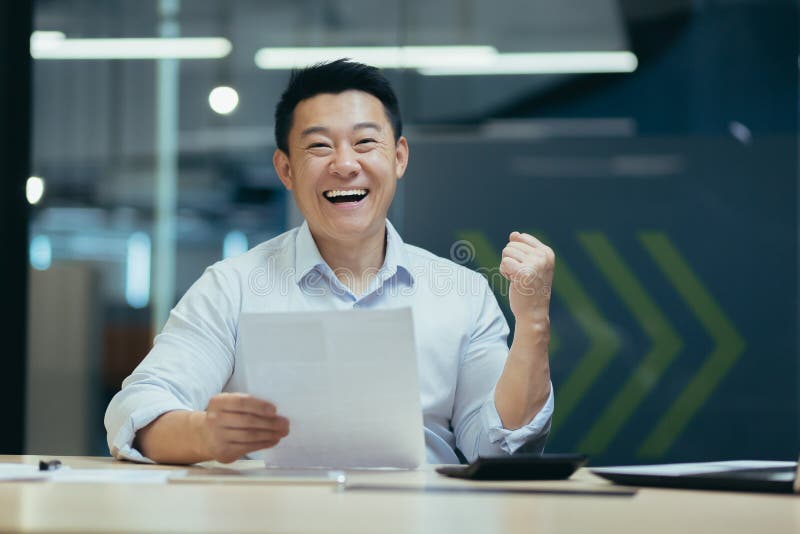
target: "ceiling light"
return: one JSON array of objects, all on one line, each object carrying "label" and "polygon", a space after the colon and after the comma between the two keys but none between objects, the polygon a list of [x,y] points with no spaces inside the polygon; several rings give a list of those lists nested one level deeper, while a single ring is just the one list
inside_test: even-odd
[{"label": "ceiling light", "polygon": [[213,37],[149,38],[79,39],[66,38],[62,32],[33,32],[30,42],[30,54],[35,59],[80,59],[87,60],[96,59],[100,60],[123,59],[197,59],[220,58],[227,56],[232,50],[232,43],[225,38]]},{"label": "ceiling light", "polygon": [[219,114],[226,115],[232,113],[238,105],[239,101],[239,97],[237,92],[234,88],[226,86],[220,86],[214,88],[210,93],[208,98],[209,104],[213,111]]},{"label": "ceiling light", "polygon": [[273,47],[259,49],[255,56],[255,62],[258,67],[264,69],[286,70],[305,67],[321,62],[331,61],[342,58],[347,58],[380,68],[427,68],[444,67],[451,65],[468,66],[474,64],[490,64],[497,53],[496,48],[489,46],[407,46],[403,47]]},{"label": "ceiling light", "polygon": [[638,58],[630,51],[612,51],[610,52],[552,52],[530,53],[503,53],[496,56],[493,62],[473,65],[450,65],[419,69],[421,74],[434,76],[453,75],[503,75],[526,74],[566,74],[589,73],[625,73],[635,71],[638,65]]},{"label": "ceiling light", "polygon": [[45,184],[42,178],[36,176],[32,176],[28,178],[26,185],[26,196],[29,204],[34,205],[38,203],[43,196],[45,188]]},{"label": "ceiling light", "polygon": [[345,58],[382,68],[406,68],[419,70],[421,74],[434,76],[453,75],[561,74],[634,72],[639,64],[635,55],[628,51],[582,52],[549,52],[499,53],[493,46],[408,46],[404,47],[285,47],[261,48],[255,55],[256,65],[263,69],[285,70],[305,67],[321,62]]}]

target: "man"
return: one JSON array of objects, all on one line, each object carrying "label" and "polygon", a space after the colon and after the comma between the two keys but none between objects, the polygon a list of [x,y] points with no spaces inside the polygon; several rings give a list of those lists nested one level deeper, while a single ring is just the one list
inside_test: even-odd
[{"label": "man", "polygon": [[342,59],[295,72],[276,109],[274,167],[307,221],[303,225],[262,244],[242,256],[211,265],[175,307],[149,355],[138,366],[109,405],[105,419],[110,450],[115,457],[167,463],[191,463],[213,459],[226,463],[276,445],[289,431],[290,423],[268,401],[248,395],[248,378],[235,360],[238,316],[242,313],[412,306],[415,325],[427,456],[430,463],[458,463],[457,448],[471,461],[479,455],[511,453],[524,444],[541,451],[549,429],[553,403],[548,361],[550,287],[554,264],[554,252],[530,235],[512,232],[503,253],[499,271],[510,280],[510,303],[517,322],[512,350],[505,344],[509,330],[486,280],[476,273],[403,242],[386,217],[398,181],[405,172],[409,154],[396,97],[387,80],[375,68]]}]

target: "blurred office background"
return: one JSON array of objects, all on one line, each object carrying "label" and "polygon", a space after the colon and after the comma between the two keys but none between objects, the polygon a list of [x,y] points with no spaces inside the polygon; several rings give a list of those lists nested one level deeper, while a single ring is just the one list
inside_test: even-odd
[{"label": "blurred office background", "polygon": [[[274,105],[288,78],[292,46],[323,59],[329,47],[430,47],[421,60],[412,53],[381,59],[400,97],[412,159],[390,215],[408,241],[476,268],[494,268],[511,229],[529,230],[554,247],[558,256],[553,298],[551,359],[557,411],[548,450],[588,452],[596,463],[745,458],[792,459],[798,452],[797,178],[798,174],[798,7],[793,0],[475,0],[369,2],[361,0],[33,0],[31,6],[31,89],[24,85],[26,61],[11,62],[0,80],[6,85],[20,78],[16,100],[3,102],[21,128],[31,127],[30,165],[22,182],[6,162],[7,183],[24,184],[28,207],[18,186],[4,189],[6,214],[28,222],[10,229],[3,243],[28,243],[28,281],[24,283],[10,248],[3,281],[27,306],[26,355],[8,354],[25,382],[12,388],[25,423],[17,444],[29,453],[107,454],[102,417],[107,402],[147,350],[171,307],[209,264],[241,252],[294,226],[300,219],[272,169]],[[9,163],[25,149],[23,141],[4,147],[3,160]],[[24,20],[24,2],[6,7],[7,21]],[[199,41],[128,42],[129,38],[205,38]],[[494,287],[510,320],[502,282]],[[31,124],[26,127],[25,98],[30,98]],[[448,56],[446,46],[466,47]]]}]

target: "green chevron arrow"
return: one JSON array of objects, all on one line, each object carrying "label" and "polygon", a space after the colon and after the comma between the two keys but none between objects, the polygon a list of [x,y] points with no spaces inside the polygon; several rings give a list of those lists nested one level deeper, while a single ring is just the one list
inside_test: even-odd
[{"label": "green chevron arrow", "polygon": [[[488,239],[485,234],[479,231],[461,231],[456,233],[456,238],[471,243],[475,253],[473,261],[479,267],[489,272],[493,272],[499,268],[501,256],[496,249]],[[508,281],[505,277],[499,276],[490,276],[489,280],[492,285],[492,289],[495,294],[506,307],[510,308],[508,300]],[[548,353],[552,357],[559,347],[559,341],[553,328],[551,326],[550,339]]]},{"label": "green chevron arrow", "polygon": [[[605,320],[592,300],[561,256],[557,256],[556,265],[553,282],[553,293],[563,302],[578,324],[586,333],[589,340],[589,348],[564,382],[558,387],[558,408],[554,413],[550,436],[555,435],[591,386],[606,367],[620,346],[619,338],[612,325]],[[528,232],[544,241],[549,241],[543,232],[536,230]]]},{"label": "green chevron arrow", "polygon": [[558,407],[555,411],[551,432],[555,435],[591,386],[605,369],[620,346],[619,338],[612,325],[605,320],[576,277],[565,263],[563,258],[558,257],[553,284],[553,292],[562,301],[589,338],[589,347],[566,380],[558,387]]},{"label": "green chevron arrow", "polygon": [[618,432],[631,416],[642,400],[651,390],[682,347],[682,342],[675,330],[635,276],[603,234],[594,232],[579,233],[579,241],[651,341],[651,348],[639,365],[580,442],[579,449],[591,454],[604,451]]},{"label": "green chevron arrow", "polygon": [[660,269],[686,303],[694,315],[715,342],[714,349],[640,447],[638,454],[644,457],[661,457],[670,447],[694,415],[706,401],[745,349],[746,343],[711,295],[702,284],[678,251],[664,234],[659,232],[642,232],[639,237],[646,249]]}]

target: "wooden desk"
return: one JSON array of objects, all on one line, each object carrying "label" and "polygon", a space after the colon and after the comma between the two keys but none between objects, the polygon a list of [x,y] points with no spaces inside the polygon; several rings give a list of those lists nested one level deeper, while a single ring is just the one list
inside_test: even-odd
[{"label": "wooden desk", "polygon": [[[412,491],[341,491],[334,485],[202,483],[173,483],[161,485],[97,484],[74,484],[42,482],[0,482],[0,531],[49,532],[205,532],[352,533],[572,533],[644,533],[648,534],[684,532],[721,533],[800,533],[800,498],[789,496],[642,489],[633,497],[416,492]],[[466,485],[462,481],[444,479],[430,470],[411,473],[348,474],[348,483],[396,484],[412,488],[443,484]],[[138,466],[105,458],[62,457],[63,463],[74,468],[133,469],[176,469],[162,466]],[[586,487],[609,488],[607,483],[583,470],[568,481],[554,483],[560,488]],[[0,456],[0,462],[38,463],[39,456]],[[258,463],[238,462],[236,469],[258,468]],[[551,483],[524,483],[528,487],[554,487]]]}]

